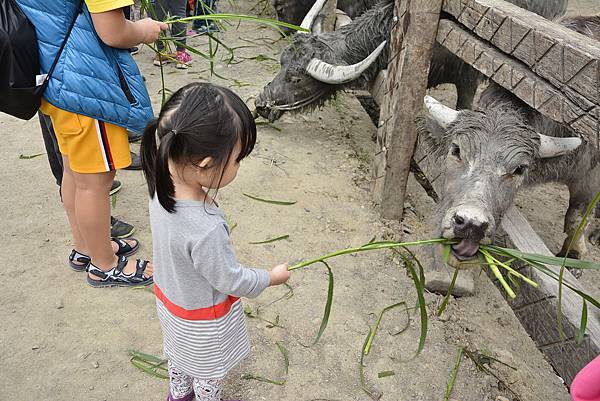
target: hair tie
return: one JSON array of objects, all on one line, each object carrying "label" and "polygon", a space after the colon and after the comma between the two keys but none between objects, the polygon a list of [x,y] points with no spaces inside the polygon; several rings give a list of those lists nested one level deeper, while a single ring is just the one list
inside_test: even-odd
[{"label": "hair tie", "polygon": [[173,136],[176,136],[177,134],[177,130],[176,129],[172,129],[171,131],[173,134]]}]

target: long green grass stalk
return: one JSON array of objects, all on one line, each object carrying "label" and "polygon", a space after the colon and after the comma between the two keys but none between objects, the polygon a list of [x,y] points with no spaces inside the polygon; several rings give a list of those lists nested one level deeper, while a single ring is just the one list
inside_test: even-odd
[{"label": "long green grass stalk", "polygon": [[[569,244],[564,258],[565,262],[561,266],[559,277],[558,301],[557,306],[557,321],[559,333],[561,340],[565,341],[564,331],[562,321],[562,297],[564,274],[564,270],[566,266],[566,260],[574,243],[578,240],[587,224],[590,216],[600,201],[600,192],[598,192],[587,207],[586,211]],[[587,316],[587,306],[584,301],[585,312]]]},{"label": "long green grass stalk", "polygon": [[168,360],[133,350],[129,352],[130,357],[130,361],[135,367],[148,374],[158,378],[165,379],[169,378],[168,374],[168,370],[166,366]]},{"label": "long green grass stalk", "polygon": [[280,236],[261,241],[249,242],[249,244],[256,245],[263,244],[267,244],[278,241],[290,238],[288,234]]},{"label": "long green grass stalk", "polygon": [[272,27],[283,27],[302,32],[310,32],[309,30],[296,25],[272,19],[248,15],[228,13],[214,13],[212,14],[188,17],[168,20],[163,22],[168,24],[179,23],[187,23],[199,20],[226,21],[230,20],[251,22]]},{"label": "long green grass stalk", "polygon": [[287,350],[279,343],[276,343],[279,351],[282,355],[284,364],[284,372],[283,379],[279,380],[270,379],[264,377],[251,374],[244,374],[241,379],[250,380],[254,380],[281,386],[285,384],[287,380],[287,377],[289,369],[289,359]]},{"label": "long green grass stalk", "polygon": [[449,401],[451,395],[454,387],[462,359],[464,348],[460,346],[458,349],[456,361],[452,372],[449,380],[446,387],[446,393],[445,391],[444,401]]},{"label": "long green grass stalk", "polygon": [[28,155],[21,154],[19,155],[19,159],[23,160],[27,160],[32,159],[43,155],[46,153],[40,153],[36,154]]},{"label": "long green grass stalk", "polygon": [[446,294],[438,310],[437,315],[438,317],[442,315],[446,308],[451,296],[454,289],[457,278],[459,273],[459,269],[455,269],[451,281],[450,285]]},{"label": "long green grass stalk", "polygon": [[379,314],[375,324],[370,331],[370,335],[367,341],[367,343],[363,351],[365,356],[369,354],[373,344],[374,339],[377,333],[383,317],[385,313],[392,309],[402,306],[406,306],[406,304],[404,301],[397,303],[385,307]]},{"label": "long green grass stalk", "polygon": [[244,312],[247,317],[259,320],[265,322],[267,328],[272,328],[276,327],[285,329],[285,327],[279,324],[279,315],[276,315],[275,319],[276,320],[272,321],[263,317],[259,315],[259,312],[257,308],[256,314],[250,306],[246,305],[244,308]]},{"label": "long green grass stalk", "polygon": [[427,240],[408,242],[397,242],[389,241],[373,242],[357,247],[345,249],[333,252],[323,256],[299,263],[288,268],[289,271],[291,271],[306,267],[324,260],[343,255],[367,251],[372,251],[377,250],[399,248],[432,244],[442,244],[448,241],[445,239],[433,239],[431,240]]},{"label": "long green grass stalk", "polygon": [[359,375],[360,379],[361,389],[374,400],[379,400],[383,394],[379,390],[371,388],[368,384],[364,372],[364,366],[365,351],[372,334],[373,329],[369,327],[369,331],[361,349],[359,365]]},{"label": "long green grass stalk", "polygon": [[[369,331],[361,349],[361,352],[359,366],[359,374],[361,386],[364,392],[370,396],[373,400],[378,400],[382,397],[383,393],[376,389],[372,388],[368,385],[364,371],[365,364],[364,363],[364,358],[369,354],[383,317],[386,312],[401,306],[406,306],[406,302],[400,302],[386,307],[380,311],[377,321],[373,327],[369,327]],[[393,375],[394,373],[390,371],[380,372],[378,376],[379,378]]]},{"label": "long green grass stalk", "polygon": [[243,195],[253,200],[266,203],[277,205],[282,205],[284,206],[293,205],[297,203],[297,201],[285,201],[268,199],[256,196],[251,195],[246,193],[243,193]]},{"label": "long green grass stalk", "polygon": [[[396,249],[393,249],[403,260],[405,266],[409,272],[414,284],[417,295],[417,304],[419,308],[420,316],[420,331],[418,348],[415,357],[419,355],[424,348],[427,336],[428,328],[428,315],[427,306],[424,298],[425,286],[425,281],[424,270],[420,263],[413,253],[406,251],[406,247],[402,247],[409,256],[408,257],[404,254]],[[417,263],[419,270],[418,274],[413,262]]]},{"label": "long green grass stalk", "polygon": [[322,320],[319,329],[315,338],[312,344],[313,345],[317,344],[324,332],[328,324],[330,316],[332,306],[333,302],[334,288],[334,276],[331,268],[327,262],[321,260],[321,262],[326,268],[328,272],[328,287],[327,300],[325,306]]}]

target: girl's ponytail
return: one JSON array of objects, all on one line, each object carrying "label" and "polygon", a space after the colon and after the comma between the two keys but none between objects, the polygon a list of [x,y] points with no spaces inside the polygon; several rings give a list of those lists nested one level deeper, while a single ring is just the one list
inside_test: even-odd
[{"label": "girl's ponytail", "polygon": [[156,168],[155,166],[157,155],[156,133],[158,125],[158,119],[155,119],[151,122],[150,122],[144,131],[142,138],[140,151],[142,169],[147,182],[150,197],[153,198],[157,188],[156,181]]},{"label": "girl's ponytail", "polygon": [[156,195],[162,207],[171,213],[175,211],[174,186],[169,169],[169,161],[171,149],[175,135],[173,131],[171,131],[161,137],[159,146],[157,146],[157,137],[158,119],[154,119],[146,128],[143,135],[141,145],[141,160],[143,172],[147,182],[149,194],[152,199]]},{"label": "girl's ponytail", "polygon": [[158,150],[158,154],[154,164],[154,173],[156,188],[156,194],[162,207],[170,213],[175,212],[175,191],[173,182],[169,168],[169,160],[172,146],[176,139],[175,131],[169,131],[168,133],[162,136]]}]

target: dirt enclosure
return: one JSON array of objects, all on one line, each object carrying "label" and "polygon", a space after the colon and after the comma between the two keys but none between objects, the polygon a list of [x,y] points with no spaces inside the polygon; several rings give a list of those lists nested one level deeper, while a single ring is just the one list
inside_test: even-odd
[{"label": "dirt enclosure", "polygon": [[[44,155],[26,160],[18,156],[44,153],[38,121],[25,122],[1,115],[0,127],[4,140],[0,155],[5,162],[0,178],[4,190],[0,205],[3,225],[0,286],[0,399],[24,400],[157,401],[166,399],[167,382],[147,375],[129,364],[129,349],[161,356],[161,336],[152,293],[142,289],[93,289],[86,285],[83,275],[70,271],[65,262],[70,249],[67,221]],[[343,94],[323,109],[312,114],[286,116],[273,127],[261,124],[256,150],[243,164],[237,181],[219,193],[220,201],[232,225],[237,224],[232,236],[242,263],[268,268],[280,262],[318,256],[333,250],[367,242],[372,238],[419,239],[430,236],[426,222],[434,206],[416,184],[412,183],[406,221],[402,224],[380,220],[369,191],[369,171],[374,127],[354,97]],[[317,331],[326,296],[327,272],[317,265],[292,274],[293,297],[270,304],[288,292],[285,288],[268,289],[259,299],[244,301],[246,306],[284,327],[273,327],[259,319],[247,319],[253,345],[252,355],[229,377],[225,396],[250,401],[342,401],[371,399],[360,387],[359,360],[362,344],[380,309],[401,301],[415,305],[415,290],[400,263],[384,252],[344,256],[332,261],[336,285],[331,321],[319,344],[307,349]],[[441,298],[429,293],[430,325],[425,351],[413,359],[418,342],[419,314],[391,311],[384,319],[370,354],[364,360],[368,386],[382,392],[382,401],[442,401],[459,346],[497,358],[515,369],[493,362],[486,365],[498,378],[480,372],[470,360],[463,358],[451,399],[455,401],[567,401],[567,391],[489,280],[484,275],[478,278],[475,297],[452,300],[443,318],[434,317]],[[238,29],[232,28],[221,36],[229,46],[246,46],[236,50],[237,64],[218,63],[215,71],[230,80],[209,77],[208,65],[197,56],[193,68],[183,72],[167,67],[166,86],[173,90],[189,82],[208,79],[231,88],[249,101],[278,70],[278,55],[286,42],[271,30],[245,24]],[[520,197],[519,204],[553,251],[562,240],[561,217],[567,205],[562,188],[544,187]],[[122,171],[117,176],[125,185],[117,197],[114,214],[137,226],[136,237],[142,241],[141,257],[151,258],[151,239],[148,220],[146,187],[141,172]],[[156,111],[159,107],[160,71],[151,64],[151,50],[143,49],[136,59],[146,78]],[[243,196],[244,192],[269,198],[298,201],[293,207],[258,203]],[[287,382],[281,386],[241,378],[246,372]],[[239,0],[235,8],[223,2],[223,10],[248,13],[253,4]],[[284,346],[289,355],[289,371],[286,376],[277,344]],[[264,245],[248,243],[289,234],[289,239]],[[600,294],[600,282],[590,273],[586,278]],[[573,3],[587,12],[595,1]],[[393,377],[377,378],[382,371],[394,371]],[[589,257],[600,261],[600,253],[595,249]],[[206,40],[199,38],[191,42],[199,48]],[[447,87],[435,93],[450,97]],[[409,323],[408,331],[393,335]]]}]

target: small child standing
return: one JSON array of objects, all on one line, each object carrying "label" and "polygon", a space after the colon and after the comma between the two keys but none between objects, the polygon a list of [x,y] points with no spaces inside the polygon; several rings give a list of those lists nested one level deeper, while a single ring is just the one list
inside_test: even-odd
[{"label": "small child standing", "polygon": [[[253,117],[244,102],[229,89],[205,83],[192,83],[178,90],[164,105],[157,121],[149,125],[142,140],[142,163],[150,194],[150,213],[155,267],[154,276],[157,310],[163,332],[165,354],[168,360],[170,383],[169,401],[220,401],[223,379],[231,369],[249,353],[249,342],[240,297],[257,297],[268,287],[284,283],[291,277],[286,264],[276,266],[271,271],[247,268],[237,262],[229,237],[229,229],[222,213],[214,198],[217,192],[235,179],[241,160],[252,152],[256,138],[256,128]],[[160,141],[157,147],[157,135]]]}]

